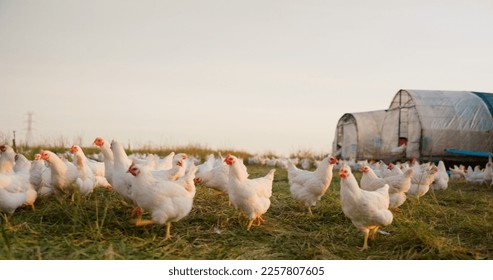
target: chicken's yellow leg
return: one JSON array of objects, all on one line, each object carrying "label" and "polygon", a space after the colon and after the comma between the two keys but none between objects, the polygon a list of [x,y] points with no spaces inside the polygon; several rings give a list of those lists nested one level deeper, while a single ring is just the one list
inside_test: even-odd
[{"label": "chicken's yellow leg", "polygon": [[254,219],[250,219],[249,224],[248,222],[247,230],[251,230],[250,229],[253,223]]},{"label": "chicken's yellow leg", "polygon": [[171,228],[171,222],[168,222],[166,225],[166,233],[165,240],[170,240],[171,238],[170,230]]},{"label": "chicken's yellow leg", "polygon": [[378,226],[374,228],[373,228],[371,232],[370,239],[371,240],[373,240],[376,236],[377,232],[379,228],[379,226]]},{"label": "chicken's yellow leg", "polygon": [[308,212],[310,216],[314,216],[313,215],[311,208],[312,207],[308,207]]},{"label": "chicken's yellow leg", "polygon": [[362,246],[361,251],[367,250],[368,248],[368,244],[369,230],[367,231],[365,231],[364,241],[363,248]]},{"label": "chicken's yellow leg", "polygon": [[266,220],[261,217],[262,216],[257,216],[256,220],[257,222],[257,226],[259,226]]}]

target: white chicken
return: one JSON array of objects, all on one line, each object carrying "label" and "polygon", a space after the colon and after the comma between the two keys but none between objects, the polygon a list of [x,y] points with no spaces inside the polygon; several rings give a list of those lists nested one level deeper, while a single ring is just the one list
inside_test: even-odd
[{"label": "white chicken", "polygon": [[105,173],[104,175],[110,184],[112,183],[114,158],[110,143],[103,138],[102,137],[98,137],[93,141],[93,145],[94,144],[100,148],[102,154],[104,159],[103,160],[105,169]]},{"label": "white chicken", "polygon": [[389,163],[387,169],[390,170],[390,175],[389,173],[385,173],[389,176],[392,176],[404,174],[404,173],[400,167],[399,166],[392,163]]},{"label": "white chicken", "polygon": [[[212,170],[214,167],[216,163],[216,159],[214,155],[215,154],[210,154],[206,157],[208,158],[201,164],[196,166],[197,167],[197,171],[196,176],[202,172],[206,172]],[[249,162],[250,162],[250,158],[251,159],[250,157]],[[250,164],[252,163],[248,163]]]},{"label": "white chicken", "polygon": [[175,152],[170,152],[167,156],[161,159],[161,158],[157,157],[155,158],[156,164],[155,162],[156,166],[155,169],[160,170],[167,170],[172,168],[173,166],[173,160],[175,156]]},{"label": "white chicken", "polygon": [[30,170],[31,166],[32,163],[23,155],[21,154],[16,154],[14,158],[15,159],[14,163],[15,162],[13,169],[15,173],[22,171]]},{"label": "white chicken", "polygon": [[397,155],[404,154],[406,150],[407,146],[406,144],[403,144],[397,147],[395,147],[391,149],[391,153],[394,155]]},{"label": "white chicken", "polygon": [[374,170],[378,177],[383,178],[387,177],[392,176],[392,170],[388,167],[390,166],[386,164],[382,161],[380,161],[379,164],[379,169],[377,170],[374,169]]},{"label": "white chicken", "polygon": [[180,220],[189,214],[192,208],[195,191],[195,186],[193,180],[196,171],[196,167],[192,167],[188,173],[184,177],[177,181],[160,180],[154,177],[149,167],[133,164],[129,167],[128,172],[133,175],[131,193],[132,198],[140,208],[151,212],[152,220],[144,220],[140,219],[134,220],[135,225],[139,226],[143,226],[151,224],[166,224],[166,233],[165,240],[169,240],[171,237],[170,231],[172,223]]},{"label": "white chicken", "polygon": [[[76,145],[71,147],[71,151],[75,156],[75,163],[77,167],[78,172],[78,176],[76,180],[76,185],[77,185],[82,196],[86,196],[92,193],[95,187],[100,186],[106,187],[110,191],[112,187],[104,176],[101,175],[101,170],[104,175],[104,166],[99,163],[96,166],[95,162],[88,160],[80,148]],[[97,168],[100,168],[102,166],[102,170]],[[97,174],[96,171],[100,171]],[[93,166],[93,168],[90,167]]]},{"label": "white chicken", "polygon": [[465,173],[465,180],[468,182],[476,184],[483,184],[484,182],[484,172],[481,168],[480,166],[475,166],[474,170],[471,166],[468,166],[467,170]]},{"label": "white chicken", "polygon": [[288,179],[292,196],[303,204],[307,208],[310,215],[312,215],[311,207],[316,205],[316,204],[326,192],[329,187],[332,180],[334,164],[337,164],[337,159],[334,157],[327,156],[318,166],[314,172],[298,169],[294,164],[289,161],[288,164]]},{"label": "white chicken", "polygon": [[8,174],[12,174],[14,173],[14,169],[15,157],[16,154],[12,147],[8,145],[1,145],[0,148],[0,173]]},{"label": "white chicken", "polygon": [[70,152],[74,155],[77,162],[81,161],[82,162],[90,168],[95,176],[105,177],[105,166],[103,162],[99,162],[92,160],[88,159],[82,149],[82,148],[77,145],[73,145],[70,149]]},{"label": "white chicken", "polygon": [[255,156],[248,158],[248,164],[251,165],[266,165],[266,163],[267,159],[264,157],[258,156],[260,155],[255,155]]},{"label": "white chicken", "polygon": [[41,154],[36,154],[31,164],[30,175],[30,182],[33,186],[37,192],[39,197],[46,197],[51,196],[54,192],[53,188],[51,184],[51,169],[47,165],[45,161],[41,158]]},{"label": "white chicken", "polygon": [[129,167],[132,163],[128,157],[123,147],[120,143],[113,139],[110,146],[113,153],[114,158],[113,173],[112,186],[114,190],[124,198],[127,202],[131,202],[132,200],[129,193],[131,186],[132,176],[127,172]]},{"label": "white chicken", "polygon": [[157,168],[157,164],[159,156],[152,154],[146,154],[134,153],[128,155],[128,159],[132,162],[140,165],[141,166],[145,166],[152,170],[156,170]]},{"label": "white chicken", "polygon": [[78,171],[74,164],[67,161],[64,161],[58,157],[55,153],[46,150],[41,152],[41,158],[46,161],[47,161],[51,170],[51,178],[50,183],[53,188],[55,196],[70,195],[72,203],[74,200],[74,183],[78,176]]},{"label": "white chicken", "polygon": [[411,178],[414,170],[409,169],[405,173],[384,178],[386,182],[389,186],[389,194],[390,202],[389,209],[395,209],[399,207],[406,201],[407,197],[406,193],[408,192],[411,186]]},{"label": "white chicken", "polygon": [[246,169],[243,167],[241,162],[235,156],[227,155],[224,161],[229,165],[229,171],[228,192],[229,198],[234,207],[241,210],[246,215],[249,220],[247,227],[249,231],[253,223],[256,219],[258,225],[265,221],[261,216],[266,213],[270,206],[270,198],[272,195],[272,186],[274,177],[275,169],[271,169],[267,175],[263,177],[253,179],[249,179]]},{"label": "white chicken", "polygon": [[[380,173],[379,177],[383,178],[401,174],[404,173],[399,169],[394,167],[396,166],[392,163],[386,164],[382,161],[381,160],[380,167]],[[377,173],[376,171],[375,173]]]},{"label": "white chicken", "polygon": [[364,233],[364,242],[362,250],[368,249],[368,238],[372,239],[376,236],[378,229],[382,226],[386,226],[391,224],[393,219],[392,213],[388,210],[389,206],[389,186],[385,185],[381,188],[374,191],[367,191],[360,189],[356,180],[349,166],[344,165],[339,172],[340,178],[340,196],[343,213],[350,219],[355,227]]},{"label": "white chicken", "polygon": [[450,179],[453,180],[458,180],[465,179],[465,166],[463,165],[459,165],[461,166],[454,165],[452,169],[452,167],[449,167],[449,171],[451,172]]},{"label": "white chicken", "polygon": [[444,190],[448,188],[449,176],[446,170],[445,163],[441,160],[440,160],[437,167],[437,172],[434,180],[430,187],[431,187],[432,190]]},{"label": "white chicken", "polygon": [[195,184],[201,184],[206,187],[211,188],[226,194],[228,193],[229,171],[229,166],[221,160],[216,160],[213,156],[212,159],[210,158],[204,163],[206,167],[199,168],[196,175],[194,180]]},{"label": "white chicken", "polygon": [[[0,210],[7,214],[7,218],[13,214],[18,207],[25,205],[30,205],[34,211],[34,203],[37,197],[37,193],[29,181],[29,172],[30,166],[27,164],[20,163],[15,172],[0,172]],[[9,154],[9,149],[4,149],[0,148],[2,152],[2,157],[8,157],[5,153]]]},{"label": "white chicken", "polygon": [[311,166],[311,160],[307,158],[303,158],[300,163],[301,164],[301,168],[305,170],[309,170]]},{"label": "white chicken", "polygon": [[414,172],[411,178],[411,187],[407,193],[407,197],[419,198],[424,195],[429,191],[430,186],[432,183],[438,170],[435,165],[423,165],[420,167],[414,168],[414,170],[418,170],[420,171]]},{"label": "white chicken", "polygon": [[362,173],[360,184],[361,189],[369,191],[374,191],[384,186],[386,183],[384,179],[379,177],[372,168],[367,165],[367,166],[362,167],[360,170]]},{"label": "white chicken", "polygon": [[493,162],[491,156],[489,156],[488,162],[485,167],[483,172],[484,174],[484,182],[488,185],[493,186]]},{"label": "white chicken", "polygon": [[411,177],[413,173],[412,169],[407,170],[406,173],[401,174],[387,177],[383,178],[378,178],[372,169],[366,166],[361,169],[362,175],[361,179],[360,184],[361,189],[369,191],[374,191],[381,188],[385,185],[389,185],[389,197],[390,201],[389,208],[391,209],[395,209],[402,205],[407,199],[406,192],[408,192],[410,188],[411,184]]},{"label": "white chicken", "polygon": [[187,168],[187,160],[186,162],[187,157],[186,154],[185,154],[179,153],[181,154],[176,154],[173,158],[173,164],[171,169],[165,170],[153,170],[151,171],[153,176],[157,178],[162,180],[175,181],[184,176],[186,168]]}]

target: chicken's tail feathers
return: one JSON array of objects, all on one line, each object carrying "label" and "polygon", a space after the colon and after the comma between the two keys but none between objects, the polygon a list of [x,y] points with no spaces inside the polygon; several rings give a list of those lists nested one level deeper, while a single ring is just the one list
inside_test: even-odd
[{"label": "chicken's tail feathers", "polygon": [[288,171],[290,171],[298,169],[294,163],[290,160],[288,159],[287,161]]},{"label": "chicken's tail feathers", "polygon": [[271,169],[267,175],[266,174],[265,178],[271,180],[271,182],[274,178],[274,174],[276,170],[277,169]]},{"label": "chicken's tail feathers", "polygon": [[393,219],[393,215],[391,211],[387,210],[385,210],[384,213],[384,220],[382,224],[384,226],[390,225],[392,223]]}]

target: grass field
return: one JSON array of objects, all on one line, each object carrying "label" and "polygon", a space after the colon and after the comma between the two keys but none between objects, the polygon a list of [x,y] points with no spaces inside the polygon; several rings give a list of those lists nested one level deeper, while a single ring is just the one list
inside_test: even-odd
[{"label": "grass field", "polygon": [[[192,211],[187,217],[171,226],[173,238],[169,241],[164,240],[165,230],[163,226],[136,227],[128,222],[132,207],[125,205],[116,193],[99,187],[89,198],[77,198],[74,204],[50,198],[37,200],[35,212],[28,208],[17,209],[8,226],[3,219],[0,226],[0,259],[145,259],[206,259],[211,260],[248,259],[252,260],[267,259],[271,260],[284,259],[298,260],[305,259],[493,259],[493,188],[451,182],[447,190],[438,192],[431,191],[419,200],[408,200],[394,216],[393,224],[384,228],[391,235],[379,235],[369,243],[369,251],[360,251],[363,241],[363,236],[342,213],[339,196],[339,176],[335,174],[330,188],[313,210],[314,216],[308,216],[298,202],[290,196],[286,170],[278,168],[275,177],[271,207],[264,217],[267,222],[249,231],[245,231],[247,219],[239,217],[239,212],[228,205],[227,197],[213,190],[198,186]],[[268,173],[269,167],[247,166],[251,179]]]}]

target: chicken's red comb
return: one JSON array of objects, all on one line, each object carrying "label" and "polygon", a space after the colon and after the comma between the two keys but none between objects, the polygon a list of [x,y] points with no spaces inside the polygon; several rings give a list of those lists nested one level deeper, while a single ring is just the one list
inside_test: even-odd
[{"label": "chicken's red comb", "polygon": [[349,172],[344,168],[342,168],[339,172],[339,176],[342,178],[346,178],[347,177]]},{"label": "chicken's red comb", "polygon": [[231,164],[227,162],[232,161],[232,159],[231,154],[228,153],[224,159],[224,162],[228,164],[228,165]]}]

